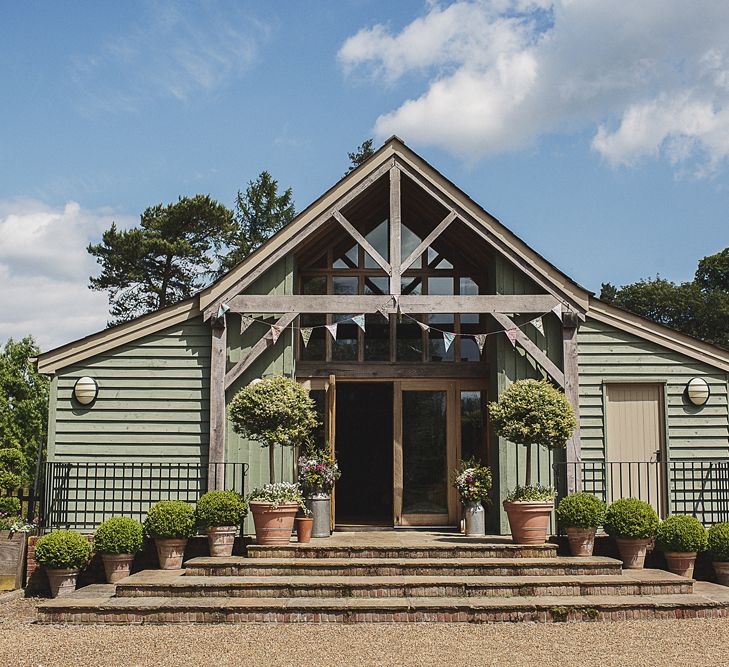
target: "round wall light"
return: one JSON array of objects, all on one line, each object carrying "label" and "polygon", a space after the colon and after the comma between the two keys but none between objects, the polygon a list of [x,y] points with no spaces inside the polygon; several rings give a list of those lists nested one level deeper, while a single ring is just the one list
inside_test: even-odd
[{"label": "round wall light", "polygon": [[97,398],[98,392],[98,385],[94,379],[89,377],[82,377],[76,381],[73,390],[73,397],[82,405],[89,405]]},{"label": "round wall light", "polygon": [[710,396],[710,389],[708,383],[702,378],[692,378],[687,385],[687,393],[689,401],[693,404],[699,406],[703,406],[708,400]]}]

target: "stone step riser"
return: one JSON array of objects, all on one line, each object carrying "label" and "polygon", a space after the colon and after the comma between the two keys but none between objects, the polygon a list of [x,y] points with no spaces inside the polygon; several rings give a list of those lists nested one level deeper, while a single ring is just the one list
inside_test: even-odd
[{"label": "stone step riser", "polygon": [[190,576],[362,576],[529,576],[612,575],[621,573],[621,563],[609,564],[605,563],[595,564],[588,563],[527,565],[507,562],[497,564],[463,565],[448,563],[433,565],[425,565],[416,561],[411,564],[392,565],[388,564],[365,564],[353,562],[346,565],[330,565],[325,562],[308,563],[294,561],[288,564],[224,564],[220,566],[204,565],[193,565],[186,567],[186,574]]},{"label": "stone step riser", "polygon": [[507,585],[486,586],[476,585],[424,585],[412,584],[406,585],[330,586],[313,584],[309,586],[295,585],[267,586],[197,586],[193,584],[188,586],[142,585],[118,585],[115,596],[124,598],[165,597],[203,598],[214,597],[245,598],[361,598],[370,599],[414,597],[443,597],[456,598],[477,597],[510,598],[514,597],[614,595],[622,596],[690,594],[694,588],[691,582],[675,584],[607,584]]},{"label": "stone step riser", "polygon": [[477,609],[444,609],[395,611],[384,608],[361,611],[338,610],[334,609],[317,611],[289,609],[275,612],[268,610],[224,610],[186,609],[182,606],[161,610],[113,610],[79,611],[72,608],[38,609],[38,623],[162,624],[183,623],[217,624],[230,623],[382,623],[462,622],[467,623],[521,622],[608,621],[702,618],[729,618],[729,607],[691,605],[616,607],[583,607],[535,608],[515,610],[507,608]]},{"label": "stone step riser", "polygon": [[501,558],[505,559],[524,558],[553,558],[557,556],[557,546],[533,547],[516,545],[512,547],[461,547],[432,549],[426,548],[387,548],[365,547],[284,547],[250,545],[247,549],[247,556],[255,558],[305,558],[316,559],[339,558],[388,558],[395,559],[416,558],[443,559],[466,558]]}]

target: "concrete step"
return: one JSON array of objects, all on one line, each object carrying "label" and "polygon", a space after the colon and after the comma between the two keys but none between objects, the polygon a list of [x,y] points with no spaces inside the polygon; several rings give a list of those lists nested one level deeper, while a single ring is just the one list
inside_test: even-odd
[{"label": "concrete step", "polygon": [[606,557],[574,558],[557,557],[551,558],[481,558],[420,559],[412,558],[362,558],[350,559],[328,558],[251,558],[239,557],[221,558],[199,557],[185,561],[185,571],[188,576],[399,576],[490,576],[569,575],[616,575],[621,573],[622,561]]},{"label": "concrete step", "polygon": [[439,577],[419,576],[249,576],[190,576],[156,570],[149,570],[128,577],[117,584],[116,597],[148,597],[205,598],[218,597],[241,598],[415,598],[437,597],[456,598],[479,597],[510,597],[614,595],[614,596],[688,594],[693,592],[693,581],[659,570],[644,570],[609,576],[582,575],[576,576],[443,576]]},{"label": "concrete step", "polygon": [[476,539],[463,538],[457,539],[447,539],[441,544],[430,543],[426,545],[366,544],[298,544],[294,543],[287,545],[247,545],[247,556],[255,558],[331,558],[337,559],[348,558],[426,558],[430,559],[441,558],[551,558],[557,556],[557,544],[529,545],[520,545],[509,543],[481,542]]},{"label": "concrete step", "polygon": [[81,589],[71,597],[51,600],[38,606],[39,623],[150,623],[233,623],[256,622],[290,623],[313,622],[344,623],[375,622],[541,622],[644,619],[707,618],[729,617],[729,600],[724,587],[714,585],[720,592],[703,590],[693,594],[642,596],[551,596],[511,598],[489,597],[422,598],[417,597],[377,599],[359,598],[248,598],[110,597],[90,596]]}]

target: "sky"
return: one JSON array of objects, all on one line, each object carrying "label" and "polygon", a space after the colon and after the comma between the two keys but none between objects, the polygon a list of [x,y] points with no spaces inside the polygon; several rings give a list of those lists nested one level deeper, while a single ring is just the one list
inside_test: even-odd
[{"label": "sky", "polygon": [[236,193],[265,169],[293,193],[299,211],[335,183],[348,167],[347,153],[371,136],[378,146],[395,133],[531,246],[586,288],[598,292],[603,281],[621,285],[657,275],[676,281],[691,280],[698,260],[729,245],[729,2],[668,0],[615,3],[611,0],[378,1],[372,0],[237,2],[0,2],[0,342],[31,333],[45,350],[104,328],[108,315],[106,296],[88,289],[88,280],[99,268],[85,250],[113,221],[124,228],[135,224],[146,207],[203,192],[231,207]]}]

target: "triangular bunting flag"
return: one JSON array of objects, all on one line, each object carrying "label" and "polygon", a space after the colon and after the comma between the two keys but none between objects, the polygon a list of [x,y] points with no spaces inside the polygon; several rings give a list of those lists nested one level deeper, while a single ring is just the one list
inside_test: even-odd
[{"label": "triangular bunting flag", "polygon": [[364,313],[359,315],[353,316],[351,319],[363,332],[366,331],[365,326],[365,317]]},{"label": "triangular bunting flag", "polygon": [[393,303],[393,305],[395,309],[399,314],[400,311],[400,306],[399,302],[400,298],[400,295],[392,295]]},{"label": "triangular bunting flag", "polygon": [[387,321],[389,318],[389,300],[388,303],[383,304],[377,308],[377,312],[379,312]]},{"label": "triangular bunting flag", "polygon": [[282,331],[282,327],[278,325],[271,325],[270,329],[272,341],[274,345],[277,341]]},{"label": "triangular bunting flag", "polygon": [[309,327],[304,327],[300,329],[300,332],[304,347],[307,347],[312,333],[313,328]]},{"label": "triangular bunting flag", "polygon": [[553,309],[552,307],[552,311],[561,321],[562,317],[562,306],[561,304],[557,304]]},{"label": "triangular bunting flag", "polygon": [[221,304],[218,311],[217,316],[218,318],[222,318],[230,309],[230,307],[226,304]]},{"label": "triangular bunting flag", "polygon": [[520,356],[525,356],[526,354],[526,352],[522,347],[518,346],[515,349]]},{"label": "triangular bunting flag", "polygon": [[483,352],[483,349],[487,338],[487,334],[475,334],[474,339],[476,343],[478,346],[480,352]]},{"label": "triangular bunting flag", "polygon": [[426,324],[425,323],[418,320],[415,320],[416,322],[423,331],[428,332],[430,331],[430,327]]},{"label": "triangular bunting flag", "polygon": [[512,346],[516,347],[517,333],[517,329],[515,328],[511,328],[513,329],[509,329],[505,330],[506,335],[508,340],[511,342]]},{"label": "triangular bunting flag", "polygon": [[247,315],[241,314],[241,322],[240,333],[243,334],[250,326],[255,320]]},{"label": "triangular bunting flag", "polygon": [[325,325],[325,327],[330,334],[335,341],[337,337],[337,331],[338,323],[332,323],[334,324]]},{"label": "triangular bunting flag", "polygon": [[531,323],[544,338],[545,334],[542,318],[541,316],[540,316],[531,321]]},{"label": "triangular bunting flag", "polygon": [[443,331],[443,339],[446,353],[448,351],[452,344],[455,338],[455,334],[448,332]]}]

